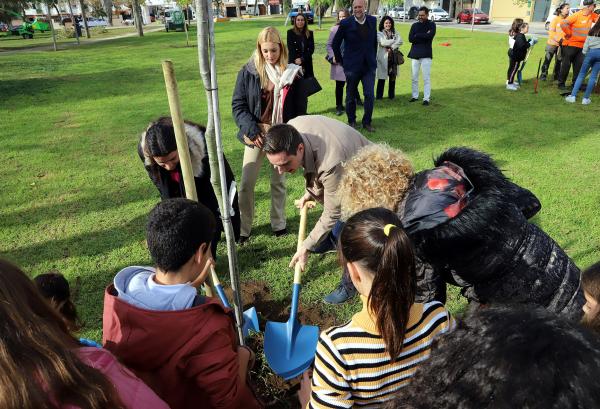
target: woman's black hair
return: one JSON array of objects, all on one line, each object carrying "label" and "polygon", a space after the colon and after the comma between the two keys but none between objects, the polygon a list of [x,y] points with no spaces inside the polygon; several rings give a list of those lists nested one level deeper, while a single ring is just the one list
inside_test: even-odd
[{"label": "woman's black hair", "polygon": [[149,154],[154,157],[159,156],[166,156],[177,149],[176,140],[172,120],[170,117],[160,117],[149,126],[146,132],[146,147]]},{"label": "woman's black hair", "polygon": [[566,6],[570,6],[570,4],[568,3],[561,3],[557,8],[555,11],[554,15],[558,16],[559,15],[561,14],[562,9]]},{"label": "woman's black hair", "polygon": [[384,24],[386,20],[392,21],[391,22],[391,32],[395,34],[395,30],[394,21],[391,17],[386,15],[381,20],[379,24],[379,31],[383,31],[384,29]]},{"label": "woman's black hair", "polygon": [[519,18],[515,18],[512,23],[511,27],[508,32],[510,36],[513,36],[520,32],[519,26],[524,22],[523,19]]},{"label": "woman's black hair", "polygon": [[33,281],[41,294],[58,311],[65,321],[70,331],[77,331],[80,327],[79,319],[76,308],[71,299],[70,289],[69,284],[65,277],[61,274],[56,272],[48,272],[50,273],[41,274],[35,277]]},{"label": "woman's black hair", "polygon": [[588,34],[590,36],[596,37],[600,36],[600,19],[598,19],[594,25],[593,25]]},{"label": "woman's black hair", "polygon": [[374,208],[359,212],[348,219],[340,235],[338,251],[342,263],[355,262],[374,274],[371,290],[368,299],[368,307],[376,315],[376,325],[384,341],[391,360],[395,361],[399,356],[403,346],[404,336],[408,322],[410,309],[415,300],[416,282],[414,251],[410,240],[402,227],[399,217],[393,212],[384,208]]}]

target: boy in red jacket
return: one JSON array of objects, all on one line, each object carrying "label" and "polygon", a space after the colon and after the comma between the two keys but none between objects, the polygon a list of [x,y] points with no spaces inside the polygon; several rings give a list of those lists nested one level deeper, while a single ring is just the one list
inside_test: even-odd
[{"label": "boy in red jacket", "polygon": [[129,267],[120,271],[105,292],[103,323],[103,344],[174,409],[195,408],[261,408],[247,383],[247,373],[254,354],[250,349],[238,345],[230,312],[215,299],[198,295],[197,289],[206,279],[213,261],[210,246],[216,226],[213,214],[203,205],[187,199],[179,198],[162,201],[150,213],[147,228],[148,249],[156,267]]}]

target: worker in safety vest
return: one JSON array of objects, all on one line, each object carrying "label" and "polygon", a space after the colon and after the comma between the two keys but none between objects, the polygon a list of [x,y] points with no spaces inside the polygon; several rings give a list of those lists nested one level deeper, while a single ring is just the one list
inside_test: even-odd
[{"label": "worker in safety vest", "polygon": [[562,51],[562,60],[558,83],[559,89],[563,90],[567,89],[565,85],[570,69],[572,63],[573,65],[573,76],[572,80],[574,84],[584,60],[584,56],[582,52],[583,46],[589,31],[593,24],[597,21],[599,16],[593,12],[596,6],[595,0],[583,0],[583,9],[564,19],[560,25],[564,35]]},{"label": "worker in safety vest", "polygon": [[557,81],[560,70],[562,54],[561,53],[561,48],[564,35],[560,25],[565,18],[569,16],[570,8],[570,3],[562,3],[557,8],[555,12],[556,17],[551,22],[548,31],[548,38],[545,53],[545,58],[542,66],[540,79],[544,81],[546,80],[550,64],[554,56],[556,56],[553,78]]}]

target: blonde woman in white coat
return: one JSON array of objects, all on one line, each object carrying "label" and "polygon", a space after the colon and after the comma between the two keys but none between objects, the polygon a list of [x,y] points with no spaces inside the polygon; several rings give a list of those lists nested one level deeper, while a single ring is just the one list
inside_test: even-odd
[{"label": "blonde woman in white coat", "polygon": [[398,71],[398,67],[393,56],[393,51],[397,50],[403,43],[399,34],[395,32],[393,19],[388,16],[384,16],[380,22],[379,27],[379,31],[377,35],[378,46],[377,53],[377,66],[376,75],[378,79],[376,93],[376,99],[382,99],[385,86],[385,80],[389,78],[388,95],[389,99],[394,99],[395,95],[395,82]]}]

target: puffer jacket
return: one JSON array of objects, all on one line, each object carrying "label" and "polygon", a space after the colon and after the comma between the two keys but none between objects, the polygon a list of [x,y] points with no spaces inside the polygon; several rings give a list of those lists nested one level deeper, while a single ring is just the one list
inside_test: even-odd
[{"label": "puffer jacket", "polygon": [[[580,271],[558,244],[538,227],[527,220],[542,208],[536,197],[530,192],[509,181],[488,155],[468,148],[450,148],[434,161],[436,168],[421,172],[414,177],[413,185],[399,208],[404,226],[414,242],[418,257],[420,301],[435,299],[445,302],[445,283],[462,286],[462,293],[471,301],[482,303],[530,303],[540,305],[551,311],[578,320],[584,300],[580,284]],[[450,185],[436,178],[441,172],[449,176]]]}]

